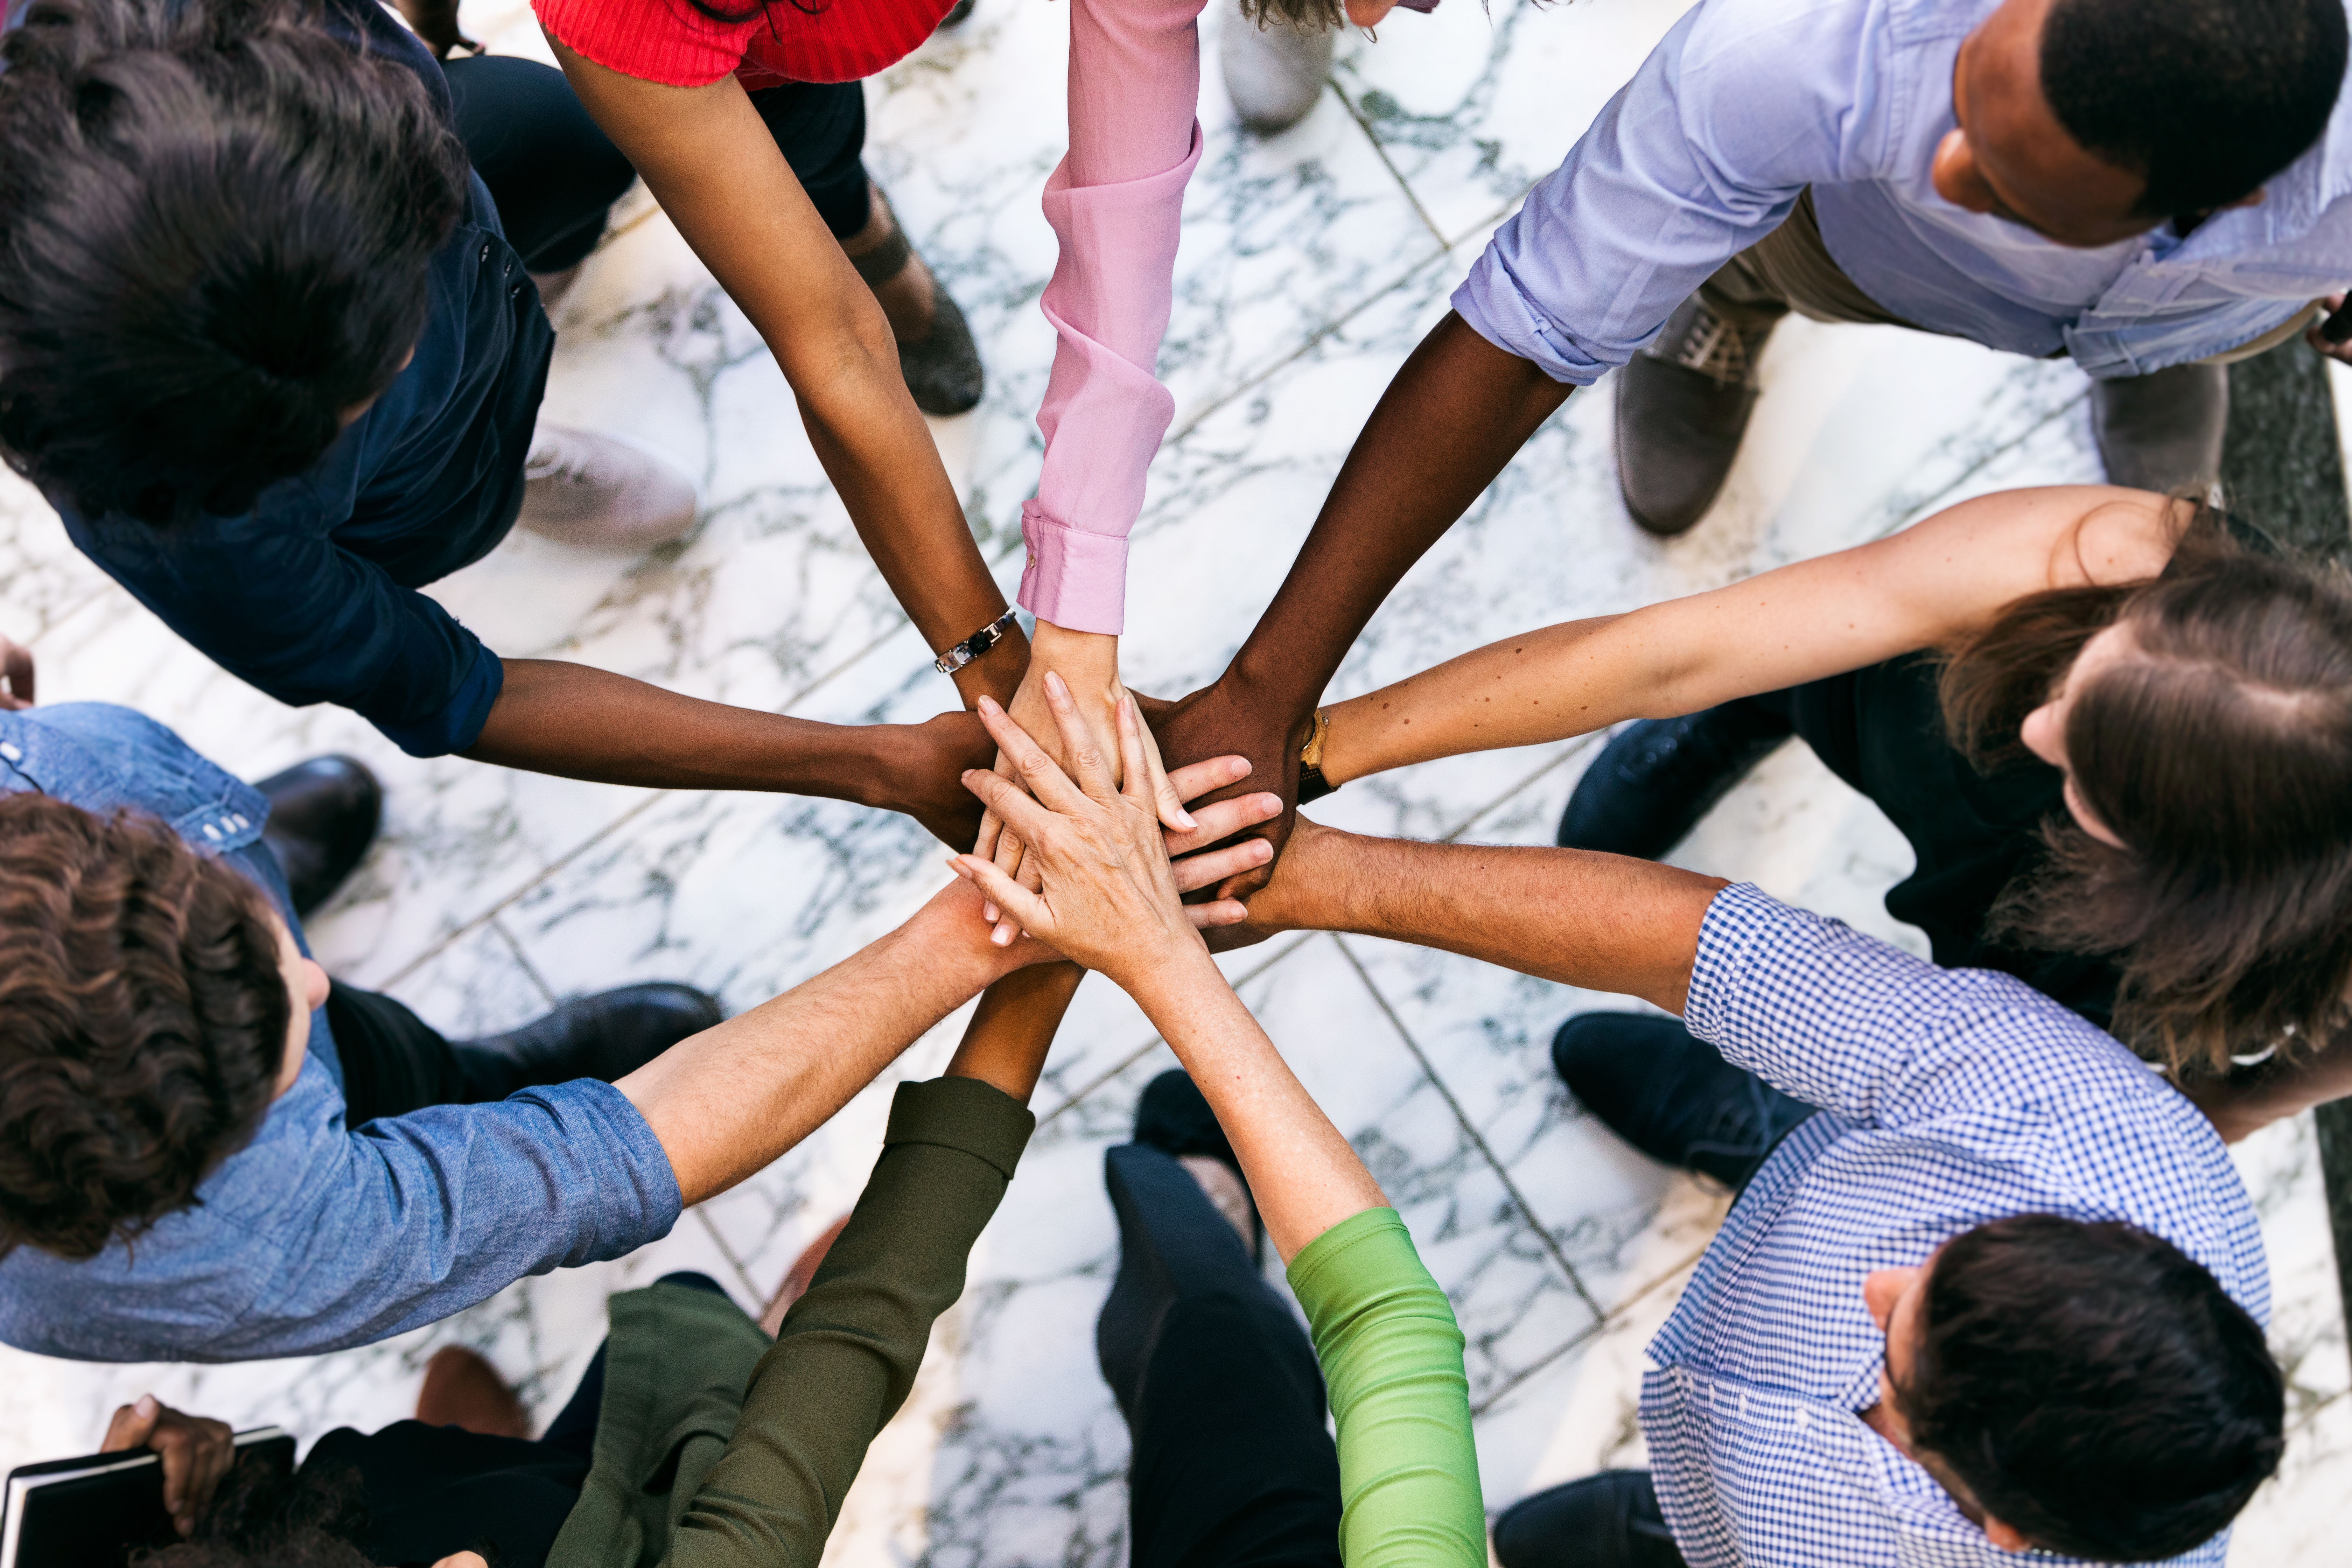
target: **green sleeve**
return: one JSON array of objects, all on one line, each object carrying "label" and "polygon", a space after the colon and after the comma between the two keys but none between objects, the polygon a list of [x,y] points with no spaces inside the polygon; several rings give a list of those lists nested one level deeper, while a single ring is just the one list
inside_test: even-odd
[{"label": "green sleeve", "polygon": [[754,1372],[731,1442],[698,1491],[671,1542],[670,1563],[682,1568],[814,1568],[870,1442],[907,1398],[934,1321],[961,1293],[970,1250],[997,1207],[1035,1121],[1019,1102],[975,1079],[943,1079],[898,1089],[883,1152],[847,1226]]},{"label": "green sleeve", "polygon": [[1294,1258],[1287,1278],[1307,1315],[1335,1416],[1343,1509],[1339,1551],[1348,1568],[1407,1564],[1486,1568],[1486,1525],[1463,1360],[1464,1341],[1448,1301],[1420,1262],[1405,1226],[1392,1209],[1381,1207],[1361,1212],[1324,1233]]}]

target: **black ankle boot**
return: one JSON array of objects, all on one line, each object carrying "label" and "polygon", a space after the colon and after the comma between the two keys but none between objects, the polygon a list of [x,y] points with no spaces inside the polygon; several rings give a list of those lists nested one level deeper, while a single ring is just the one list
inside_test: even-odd
[{"label": "black ankle boot", "polygon": [[1655,859],[1668,854],[1747,773],[1794,732],[1790,721],[1762,703],[1742,699],[1678,719],[1637,721],[1614,736],[1579,780],[1555,837],[1559,846]]},{"label": "black ankle boot", "polygon": [[511,1032],[455,1045],[471,1091],[478,1100],[495,1100],[526,1087],[555,1084],[584,1078],[613,1081],[627,1075],[677,1042],[719,1022],[723,1016],[717,1001],[694,987],[674,983],[648,983],[626,986],[564,1003],[539,1020]]},{"label": "black ankle boot", "polygon": [[1779,317],[1762,310],[1738,323],[1719,317],[1695,295],[1676,310],[1654,342],[1632,357],[1617,377],[1616,438],[1622,496],[1633,521],[1655,537],[1675,537],[1695,525],[1713,503],[1728,475],[1759,395],[1754,364]]},{"label": "black ankle boot", "polygon": [[[1223,1127],[1197,1087],[1181,1068],[1161,1073],[1148,1085],[1139,1101],[1133,1141],[1178,1158],[1202,1156],[1215,1159],[1232,1171],[1248,1194],[1248,1184]],[[1264,1240],[1263,1219],[1256,1215],[1253,1197],[1251,1250],[1254,1263],[1262,1261]]]},{"label": "black ankle boot", "polygon": [[1717,1049],[1690,1035],[1678,1019],[1645,1015],[1598,1013],[1572,1016],[1557,1031],[1552,1047],[1554,1067],[1578,1101],[1628,1143],[1664,1163],[1714,1178],[1736,1191],[1743,1188],[1785,1134],[1812,1113],[1814,1108],[1772,1089],[1755,1075],[1726,1062]]},{"label": "black ankle boot", "polygon": [[364,764],[347,755],[331,755],[308,760],[255,784],[271,806],[262,835],[285,875],[298,916],[306,916],[327,900],[363,858],[380,826],[383,794],[379,782]]}]

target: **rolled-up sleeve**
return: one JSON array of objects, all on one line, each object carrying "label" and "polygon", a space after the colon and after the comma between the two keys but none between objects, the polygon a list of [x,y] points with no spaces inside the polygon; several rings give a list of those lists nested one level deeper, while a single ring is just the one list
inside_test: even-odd
[{"label": "rolled-up sleeve", "polygon": [[681,1196],[666,1152],[636,1108],[610,1083],[583,1079],[525,1091],[493,1104],[436,1107],[376,1121],[319,1143],[294,1187],[255,1239],[276,1259],[260,1294],[238,1323],[193,1359],[226,1360],[320,1352],[373,1342],[464,1310],[525,1277],[623,1256],[668,1233],[681,1211]]},{"label": "rolled-up sleeve", "polygon": [[1866,173],[1877,119],[1857,111],[1879,78],[1871,66],[1882,45],[1875,9],[1867,0],[1720,0],[1687,12],[1580,138],[1559,169],[1534,186],[1521,210],[1501,226],[1451,300],[1454,310],[1483,338],[1568,384],[1589,384],[1651,342],[1675,309],[1722,264],[1783,222],[1806,185]]}]

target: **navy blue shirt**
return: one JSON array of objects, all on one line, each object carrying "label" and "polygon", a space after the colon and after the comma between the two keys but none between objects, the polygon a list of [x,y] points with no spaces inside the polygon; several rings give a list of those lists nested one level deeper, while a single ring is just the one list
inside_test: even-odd
[{"label": "navy blue shirt", "polygon": [[[486,186],[473,175],[466,216],[429,264],[429,313],[412,362],[310,470],[264,489],[251,512],[161,529],[118,513],[87,519],[50,495],[76,544],[167,625],[232,673],[289,705],[331,702],[354,710],[408,753],[425,757],[466,750],[476,740],[502,684],[500,661],[444,608],[415,590],[481,558],[507,534],[520,506],[525,460],[554,337]],[[419,43],[370,0],[330,0],[330,17],[348,24],[372,51],[413,68],[447,116],[449,92],[438,66]]]}]

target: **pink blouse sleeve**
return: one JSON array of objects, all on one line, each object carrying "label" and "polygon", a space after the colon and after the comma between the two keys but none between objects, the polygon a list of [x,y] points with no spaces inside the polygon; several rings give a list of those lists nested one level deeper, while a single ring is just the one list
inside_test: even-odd
[{"label": "pink blouse sleeve", "polygon": [[1068,100],[1071,148],[1046,184],[1043,207],[1060,241],[1057,265],[1041,302],[1059,341],[1038,420],[1046,446],[1038,492],[1023,510],[1027,558],[1018,598],[1024,608],[1064,629],[1115,634],[1122,627],[1127,537],[1142,507],[1145,470],[1172,417],[1173,399],[1153,374],[1168,321],[1182,191],[1200,156],[1198,16],[1204,0],[1072,0]]}]

